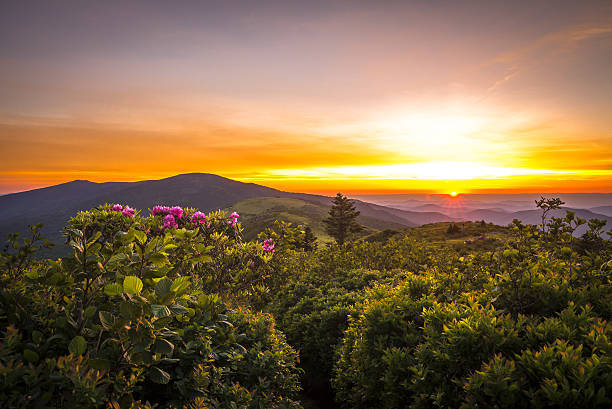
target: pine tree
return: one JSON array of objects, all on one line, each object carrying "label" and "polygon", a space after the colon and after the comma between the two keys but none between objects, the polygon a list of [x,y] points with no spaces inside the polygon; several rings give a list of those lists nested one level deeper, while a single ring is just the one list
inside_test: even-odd
[{"label": "pine tree", "polygon": [[317,239],[309,225],[304,228],[304,233],[303,240],[301,248],[302,248],[306,251],[312,251],[317,249]]},{"label": "pine tree", "polygon": [[335,238],[338,244],[342,244],[349,238],[352,233],[356,233],[364,229],[356,220],[360,213],[360,212],[356,210],[352,202],[345,196],[340,193],[339,192],[333,200],[333,204],[329,212],[329,217],[323,221],[326,225],[327,233],[334,238]]}]

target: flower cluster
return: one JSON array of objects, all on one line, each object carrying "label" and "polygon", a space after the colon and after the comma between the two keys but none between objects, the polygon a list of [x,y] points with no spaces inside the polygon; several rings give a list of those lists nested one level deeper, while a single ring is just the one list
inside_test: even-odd
[{"label": "flower cluster", "polygon": [[111,211],[120,212],[125,216],[128,217],[134,217],[135,213],[135,210],[127,205],[124,207],[118,204],[116,204],[111,207]]},{"label": "flower cluster", "polygon": [[172,228],[177,228],[178,226],[178,224],[176,222],[174,215],[170,214],[167,214],[164,218],[163,229]]},{"label": "flower cluster", "polygon": [[236,224],[239,217],[239,214],[235,212],[233,212],[230,216],[230,218],[233,220],[228,221],[228,225],[230,225],[234,226]]},{"label": "flower cluster", "polygon": [[135,211],[134,209],[126,205],[123,209],[122,214],[125,216],[130,217],[134,217]]},{"label": "flower cluster", "polygon": [[164,206],[154,206],[152,210],[152,215],[155,216],[159,215],[164,216],[162,229],[174,228],[178,228],[177,219],[181,219],[183,215],[184,211],[181,207],[177,206],[172,207]]},{"label": "flower cluster", "polygon": [[152,214],[153,216],[160,215],[164,215],[169,213],[170,209],[169,207],[165,206],[154,206],[152,210]]},{"label": "flower cluster", "polygon": [[190,221],[194,224],[196,225],[200,225],[206,222],[206,215],[203,213],[199,211],[196,211],[192,216]]},{"label": "flower cluster", "polygon": [[169,214],[179,219],[181,219],[183,215],[184,212],[182,208],[178,206],[171,207],[171,208],[167,206],[155,206],[152,211],[152,215],[154,216],[159,215],[167,215]]},{"label": "flower cluster", "polygon": [[181,219],[183,215],[183,210],[182,208],[178,206],[173,206],[175,207],[170,208],[169,213],[175,217],[179,219]]},{"label": "flower cluster", "polygon": [[267,253],[273,253],[276,251],[274,250],[275,244],[272,238],[265,240],[264,243],[261,248],[262,248],[263,251]]}]

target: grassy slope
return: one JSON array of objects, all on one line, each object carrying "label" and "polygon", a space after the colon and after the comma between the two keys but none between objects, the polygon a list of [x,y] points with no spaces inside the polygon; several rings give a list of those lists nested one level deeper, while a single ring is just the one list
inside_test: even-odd
[{"label": "grassy slope", "polygon": [[[364,240],[373,241],[385,241],[397,235],[402,235],[437,246],[451,246],[458,250],[472,251],[477,250],[492,250],[502,245],[512,235],[509,227],[501,226],[488,223],[483,225],[479,222],[456,222],[455,223],[445,222],[427,224],[422,226],[399,230],[393,230],[389,229],[374,233],[364,238]],[[457,225],[461,230],[457,233],[452,234],[446,233],[451,224]]]},{"label": "grassy slope", "polygon": [[[246,239],[253,239],[257,234],[273,224],[274,220],[281,220],[310,227],[317,238],[324,243],[332,240],[330,236],[326,233],[323,221],[328,215],[329,207],[315,203],[293,198],[261,197],[241,201],[233,205],[229,210],[238,212],[241,217],[241,222],[246,229]],[[366,227],[362,235],[368,235],[384,229],[397,229],[405,227],[400,224],[381,220],[375,218],[359,216],[358,221]]]}]

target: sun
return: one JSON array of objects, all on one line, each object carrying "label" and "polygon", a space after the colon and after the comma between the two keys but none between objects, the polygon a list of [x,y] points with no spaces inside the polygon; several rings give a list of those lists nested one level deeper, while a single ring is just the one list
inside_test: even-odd
[{"label": "sun", "polygon": [[454,191],[452,192],[450,192],[449,195],[454,198],[455,197],[459,196],[458,195],[458,193]]}]

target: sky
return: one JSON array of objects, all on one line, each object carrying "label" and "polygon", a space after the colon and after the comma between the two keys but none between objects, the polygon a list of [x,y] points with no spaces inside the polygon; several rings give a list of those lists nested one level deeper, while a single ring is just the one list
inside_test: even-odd
[{"label": "sky", "polygon": [[0,2],[0,195],[80,179],[99,182],[156,179],[189,172],[211,173],[286,190],[319,193],[431,193],[612,192],[612,1],[543,1],[275,1],[29,1]]}]

